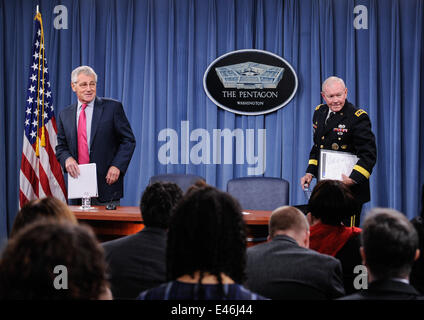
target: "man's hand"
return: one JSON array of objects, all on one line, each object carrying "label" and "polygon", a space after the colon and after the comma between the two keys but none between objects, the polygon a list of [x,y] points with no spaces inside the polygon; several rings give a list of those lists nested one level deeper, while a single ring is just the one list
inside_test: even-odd
[{"label": "man's hand", "polygon": [[302,177],[300,181],[301,181],[301,186],[304,191],[305,186],[305,184],[308,188],[313,178],[313,175],[309,173],[306,173],[305,176]]},{"label": "man's hand", "polygon": [[76,178],[79,176],[80,172],[77,161],[72,157],[70,157],[66,159],[65,164],[65,168],[69,175],[71,175],[71,177]]},{"label": "man's hand", "polygon": [[106,183],[110,185],[116,182],[118,179],[120,175],[120,171],[117,167],[113,166],[111,166],[108,171],[106,178]]},{"label": "man's hand", "polygon": [[346,184],[348,186],[350,186],[356,183],[354,180],[348,177],[344,174],[342,174],[342,182]]}]

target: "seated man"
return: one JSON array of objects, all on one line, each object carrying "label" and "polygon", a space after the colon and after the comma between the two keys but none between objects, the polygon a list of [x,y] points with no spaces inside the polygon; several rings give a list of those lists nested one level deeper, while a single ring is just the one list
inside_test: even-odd
[{"label": "seated man", "polygon": [[371,211],[364,221],[361,237],[361,241],[362,245],[360,251],[364,264],[367,269],[369,286],[364,286],[364,290],[342,298],[344,300],[401,300],[422,299],[419,294],[413,286],[409,284],[409,276],[414,262],[419,256],[420,252],[418,248],[418,236],[414,227],[408,219],[401,213],[393,209],[381,208],[376,208]]},{"label": "seated man", "polygon": [[172,210],[176,203],[182,198],[183,192],[175,183],[156,182],[146,188],[142,196],[140,207],[145,228],[139,232],[135,234],[103,243],[110,274],[111,287],[114,299],[134,299],[142,291],[160,284],[166,281],[166,252],[167,230]]},{"label": "seated man", "polygon": [[309,225],[305,216],[300,210],[289,206],[282,206],[273,211],[269,223],[269,242],[261,244],[248,248],[246,269],[247,281],[246,286],[251,290],[271,299],[331,299],[343,296],[345,293],[343,285],[341,264],[338,260],[328,255],[321,254],[313,250],[308,249],[309,243]]}]

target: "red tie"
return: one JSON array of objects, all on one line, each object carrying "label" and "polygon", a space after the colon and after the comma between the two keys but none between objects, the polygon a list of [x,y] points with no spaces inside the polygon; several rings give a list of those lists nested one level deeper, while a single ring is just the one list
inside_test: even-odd
[{"label": "red tie", "polygon": [[87,104],[83,104],[82,107],[79,117],[78,124],[78,163],[81,164],[85,164],[89,163],[89,157],[87,139],[86,118],[85,110],[87,106]]}]

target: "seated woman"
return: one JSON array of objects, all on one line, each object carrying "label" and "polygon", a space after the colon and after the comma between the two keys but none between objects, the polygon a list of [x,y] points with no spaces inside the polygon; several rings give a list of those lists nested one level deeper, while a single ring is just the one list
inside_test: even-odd
[{"label": "seated woman", "polygon": [[343,182],[335,180],[321,180],[314,188],[308,203],[309,212],[307,216],[310,223],[310,248],[324,254],[327,254],[339,259],[342,265],[345,290],[347,294],[354,292],[353,282],[356,275],[353,270],[356,265],[360,265],[362,261],[359,250],[360,246],[360,237],[361,229],[356,227],[347,227],[342,222],[355,213],[356,203],[350,190]]},{"label": "seated woman", "polygon": [[20,229],[9,241],[0,259],[0,300],[111,300],[112,298],[106,273],[106,266],[103,250],[91,228],[73,223],[65,220],[59,221],[52,219],[40,219]]},{"label": "seated woman", "polygon": [[167,277],[169,282],[143,292],[139,295],[138,300],[219,300],[224,299],[241,300],[265,299],[240,285],[244,279],[246,243],[245,236],[245,226],[242,218],[241,209],[237,201],[228,194],[210,186],[199,186],[189,190],[184,197],[176,207],[170,221],[167,244]]}]

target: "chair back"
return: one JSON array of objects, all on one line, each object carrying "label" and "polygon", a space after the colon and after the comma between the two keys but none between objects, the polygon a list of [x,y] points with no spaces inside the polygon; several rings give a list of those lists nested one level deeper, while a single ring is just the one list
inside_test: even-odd
[{"label": "chair back", "polygon": [[283,205],[289,205],[289,182],[286,180],[281,178],[263,177],[244,177],[242,178],[237,178],[229,180],[227,184],[227,192],[237,199],[244,210],[266,210],[271,211]]},{"label": "chair back", "polygon": [[206,180],[202,177],[197,175],[191,174],[160,174],[158,175],[152,176],[149,181],[149,185],[150,185],[156,182],[171,182],[175,183],[181,188],[183,192],[186,192],[189,187],[193,185],[196,181],[201,180]]}]

